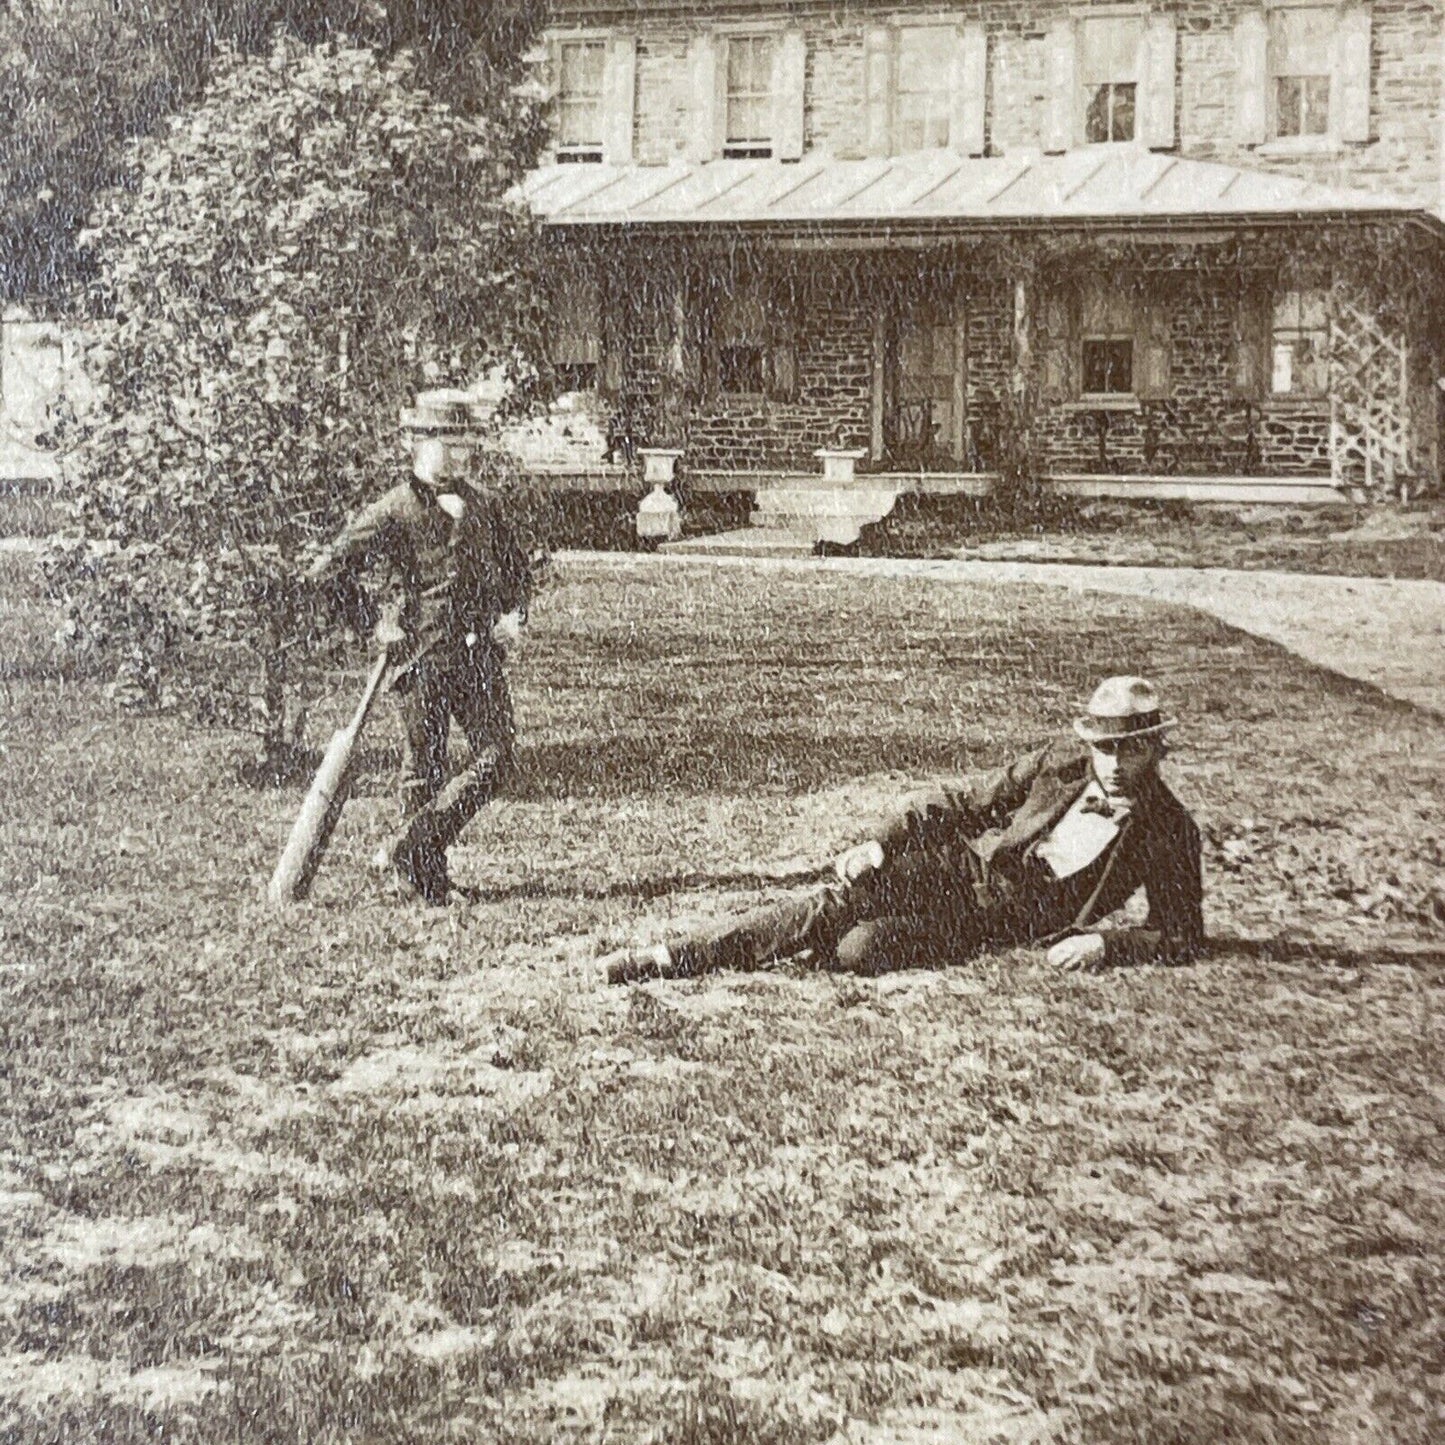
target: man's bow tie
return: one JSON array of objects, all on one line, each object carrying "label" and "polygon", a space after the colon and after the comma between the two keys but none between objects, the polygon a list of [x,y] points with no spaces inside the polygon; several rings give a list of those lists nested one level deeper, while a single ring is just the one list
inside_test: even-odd
[{"label": "man's bow tie", "polygon": [[1120,816],[1128,811],[1128,805],[1122,802],[1117,804],[1101,793],[1091,792],[1084,795],[1081,804],[1081,812],[1097,814],[1110,819]]}]

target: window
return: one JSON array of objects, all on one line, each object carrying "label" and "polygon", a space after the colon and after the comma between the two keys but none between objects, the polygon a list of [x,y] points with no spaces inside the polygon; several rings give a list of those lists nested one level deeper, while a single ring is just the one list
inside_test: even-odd
[{"label": "window", "polygon": [[1133,298],[1127,290],[1102,280],[1095,280],[1086,288],[1081,304],[1079,385],[1082,396],[1126,396],[1134,393],[1134,353],[1138,318]]},{"label": "window", "polygon": [[1273,108],[1273,136],[1284,139],[1329,135],[1333,12],[1323,9],[1286,8],[1272,11],[1269,18],[1270,97]]},{"label": "window", "polygon": [[1087,338],[1083,341],[1081,358],[1082,392],[1086,395],[1129,395],[1133,389],[1133,338]]},{"label": "window", "polygon": [[764,389],[763,366],[763,348],[759,345],[724,345],[719,352],[719,387],[725,394],[760,395]]},{"label": "window", "polygon": [[602,161],[604,126],[604,80],[606,65],[606,44],[603,40],[563,41],[559,46],[557,98],[558,138],[558,161]]},{"label": "window", "polygon": [[900,152],[946,147],[950,142],[950,117],[952,106],[952,71],[955,47],[955,32],[949,27],[913,26],[902,29],[899,33],[895,103],[894,149]]},{"label": "window", "polygon": [[1107,16],[1087,19],[1080,24],[1078,61],[1084,116],[1084,139],[1086,143],[1112,143],[1132,141],[1135,137],[1140,23],[1136,16]]},{"label": "window", "polygon": [[1281,293],[1275,297],[1271,338],[1271,390],[1275,395],[1321,396],[1326,395],[1328,380],[1329,333],[1327,298],[1324,288],[1308,288]]},{"label": "window", "polygon": [[737,395],[763,395],[766,389],[765,359],[769,330],[768,311],[762,279],[755,275],[738,278],[730,294],[722,301],[717,320],[717,384],[720,392]]},{"label": "window", "polygon": [[602,345],[601,289],[594,275],[568,266],[560,270],[550,298],[548,352],[559,390],[565,392],[595,389],[598,384]]},{"label": "window", "polygon": [[774,112],[773,76],[775,39],[772,35],[729,36],[726,47],[726,126],[723,153],[726,157],[764,158],[772,155]]}]

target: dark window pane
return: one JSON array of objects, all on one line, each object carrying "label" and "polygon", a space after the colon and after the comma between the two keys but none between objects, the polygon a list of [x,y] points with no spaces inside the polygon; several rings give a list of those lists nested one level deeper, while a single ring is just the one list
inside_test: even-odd
[{"label": "dark window pane", "polygon": [[723,346],[719,353],[719,386],[722,391],[731,393],[758,394],[763,391],[763,352],[760,346]]},{"label": "dark window pane", "polygon": [[1135,119],[1135,95],[1136,87],[1132,82],[1113,85],[1113,113],[1110,139],[1116,142],[1126,142],[1134,139]]},{"label": "dark window pane", "polygon": [[1302,134],[1302,82],[1296,77],[1278,77],[1276,83],[1277,134],[1281,137],[1292,137]]},{"label": "dark window pane", "polygon": [[1129,339],[1093,339],[1082,342],[1082,391],[1088,394],[1099,395],[1129,394],[1133,391],[1132,376],[1132,356],[1133,342]]},{"label": "dark window pane", "polygon": [[1324,135],[1328,130],[1330,79],[1326,76],[1311,76],[1304,80],[1304,97],[1305,125],[1303,134]]},{"label": "dark window pane", "polygon": [[598,368],[596,363],[586,362],[560,364],[554,367],[559,392],[568,392],[588,391],[596,389]]},{"label": "dark window pane", "polygon": [[1101,85],[1096,88],[1088,104],[1085,128],[1085,139],[1087,143],[1101,143],[1109,140],[1110,132],[1109,102],[1110,98],[1110,85]]}]

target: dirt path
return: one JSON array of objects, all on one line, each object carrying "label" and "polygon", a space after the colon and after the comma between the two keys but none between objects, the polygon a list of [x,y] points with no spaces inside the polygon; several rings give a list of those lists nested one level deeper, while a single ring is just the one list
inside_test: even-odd
[{"label": "dirt path", "polygon": [[[749,566],[768,569],[826,568],[882,577],[920,576],[942,581],[1030,583],[1133,596],[1190,606],[1214,615],[1227,624],[1282,645],[1312,663],[1375,686],[1390,695],[1445,715],[1445,583],[1224,569],[878,558],[827,559],[686,555],[646,558],[630,554],[605,554],[618,566]],[[577,559],[602,560],[603,554],[575,553]]]}]

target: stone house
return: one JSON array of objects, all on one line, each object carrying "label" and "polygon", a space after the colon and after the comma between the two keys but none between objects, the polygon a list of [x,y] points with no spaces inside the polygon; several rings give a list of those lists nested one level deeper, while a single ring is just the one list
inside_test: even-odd
[{"label": "stone house", "polygon": [[760,490],[855,466],[882,490],[968,491],[1026,470],[1080,494],[1315,500],[1433,485],[1437,475],[1445,186],[1445,18],[1440,1],[1176,0],[1074,5],[1061,0],[799,0],[557,0],[537,63],[552,100],[552,151],[521,189],[552,244],[551,360],[570,387],[598,392],[631,442],[680,451],[690,486]]}]

